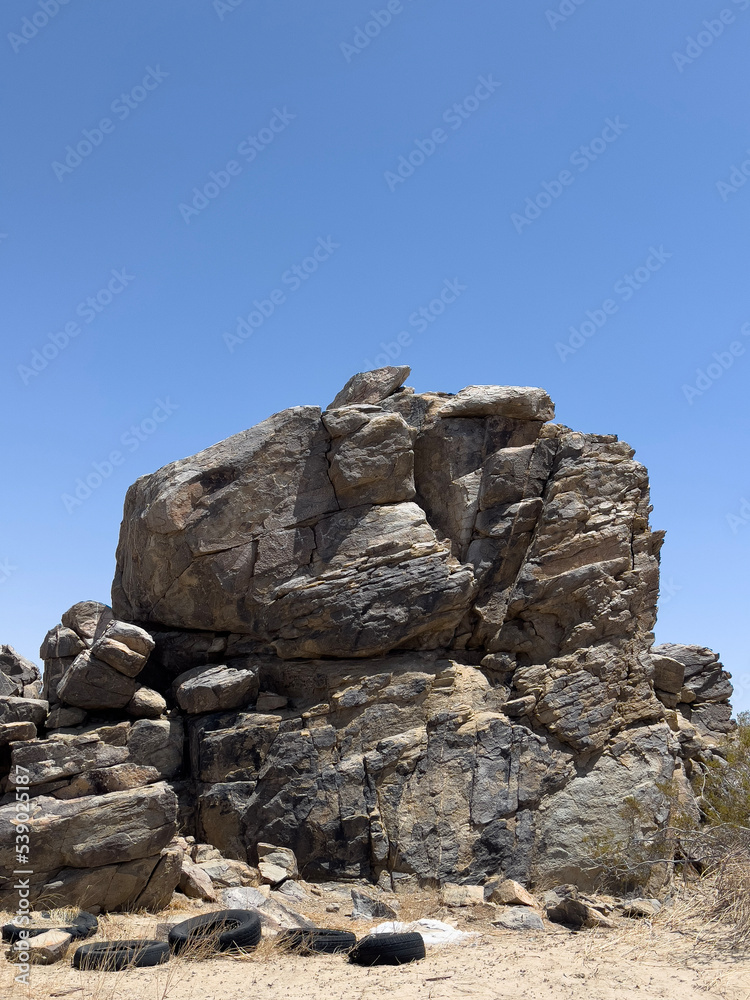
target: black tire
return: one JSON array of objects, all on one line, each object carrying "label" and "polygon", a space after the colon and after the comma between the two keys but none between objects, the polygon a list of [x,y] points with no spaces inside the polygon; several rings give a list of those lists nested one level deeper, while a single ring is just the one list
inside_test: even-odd
[{"label": "black tire", "polygon": [[49,924],[41,925],[31,923],[24,927],[11,923],[5,924],[2,928],[2,940],[9,942],[14,942],[19,939],[21,931],[25,931],[30,935],[34,933],[42,933],[49,930],[61,931],[70,935],[74,939],[85,939],[95,934],[98,928],[98,920],[96,916],[86,912],[82,912],[69,924],[55,927]]},{"label": "black tire", "polygon": [[119,971],[126,968],[155,966],[167,962],[170,956],[170,951],[167,942],[154,940],[143,939],[96,942],[78,947],[74,953],[72,963],[74,968],[84,970],[97,969],[111,971]]},{"label": "black tire", "polygon": [[318,953],[333,954],[350,952],[356,947],[357,941],[355,934],[348,931],[318,928],[283,931],[277,938],[280,944],[305,954]]},{"label": "black tire", "polygon": [[255,947],[261,939],[261,921],[257,914],[249,910],[233,909],[210,912],[181,922],[171,928],[168,938],[171,949],[176,955],[188,947],[212,946],[216,951],[225,951],[235,948],[247,949]]},{"label": "black tire", "polygon": [[425,955],[425,948],[424,941],[421,935],[417,933],[389,933],[377,935],[371,935],[362,939],[357,946],[350,954],[350,961],[357,964],[366,966],[383,965],[400,965],[423,959]]}]

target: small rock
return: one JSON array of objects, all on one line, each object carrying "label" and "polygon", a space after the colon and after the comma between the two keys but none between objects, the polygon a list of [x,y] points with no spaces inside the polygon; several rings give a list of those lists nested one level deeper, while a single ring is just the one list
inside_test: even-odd
[{"label": "small rock", "polygon": [[419,881],[416,875],[412,874],[391,872],[392,890],[398,894],[409,894],[419,889]]},{"label": "small rock", "polygon": [[546,906],[546,917],[553,922],[568,925],[575,928],[590,928],[594,927],[611,928],[615,925],[609,919],[588,903],[570,896],[559,898],[556,902],[548,902]]},{"label": "small rock", "polygon": [[72,939],[70,934],[56,930],[50,930],[28,938],[29,961],[35,964],[49,965],[62,960]]},{"label": "small rock", "polygon": [[551,399],[543,389],[535,387],[501,386],[485,385],[481,386],[469,386],[461,390],[440,408],[438,414],[441,418],[458,417],[502,416],[520,420],[547,421],[554,417],[555,409]]},{"label": "small rock", "polygon": [[245,863],[238,860],[220,858],[220,859],[201,862],[199,865],[208,875],[215,886],[221,888],[245,886],[257,886],[259,879],[258,871]]},{"label": "small rock", "polygon": [[214,902],[218,900],[218,895],[214,888],[213,883],[207,871],[192,861],[186,855],[182,862],[182,868],[178,888],[185,896]]},{"label": "small rock", "polygon": [[207,844],[196,844],[192,849],[192,859],[197,865],[207,861],[216,860],[222,860],[222,856],[220,851],[212,846]]},{"label": "small rock", "polygon": [[336,903],[326,905],[326,912],[333,913],[338,913],[341,908],[340,904]]},{"label": "small rock", "polygon": [[137,718],[159,718],[166,710],[166,701],[158,691],[142,686],[138,688],[125,709],[129,714]]},{"label": "small rock", "polygon": [[279,847],[262,842],[257,844],[257,850],[259,862],[258,867],[263,881],[269,884],[275,885],[287,878],[295,878],[298,874],[298,866],[294,852],[287,848]]},{"label": "small rock", "polygon": [[62,615],[62,626],[73,631],[80,637],[86,640],[92,640],[103,632],[109,622],[113,620],[112,608],[97,601],[83,601],[75,604]]},{"label": "small rock", "polygon": [[623,916],[634,919],[655,917],[660,911],[662,906],[658,900],[649,898],[639,898],[625,901],[618,907],[619,911]]},{"label": "small rock", "polygon": [[35,739],[37,734],[36,726],[31,722],[18,722],[0,723],[0,745],[6,745],[12,742],[19,741],[24,741]]},{"label": "small rock", "polygon": [[[489,901],[500,904],[512,906],[538,907],[539,903],[523,886],[513,880],[507,879],[497,883],[490,883],[484,887],[484,891]],[[491,888],[488,895],[487,888]]]},{"label": "small rock", "polygon": [[267,692],[260,692],[257,699],[256,706],[256,711],[260,713],[268,713],[278,709],[286,708],[288,704],[288,699],[283,696]]},{"label": "small rock", "polygon": [[300,902],[304,900],[306,893],[303,887],[298,883],[290,879],[286,879],[283,883],[275,892],[286,897],[296,902]]},{"label": "small rock", "polygon": [[362,919],[366,920],[377,919],[394,919],[399,915],[392,907],[382,901],[355,888],[351,888],[351,894],[353,906],[351,915],[353,919]]},{"label": "small rock", "polygon": [[537,913],[534,913],[525,906],[514,906],[506,909],[497,917],[492,920],[493,925],[502,927],[511,930],[544,930],[544,925],[542,920]]},{"label": "small rock", "polygon": [[259,915],[264,926],[270,930],[310,928],[315,926],[310,920],[276,900],[267,898],[258,888],[245,887],[226,889],[221,894],[221,898],[224,905],[230,908],[251,909]]},{"label": "small rock", "polygon": [[481,905],[485,903],[484,890],[483,886],[462,885],[450,883],[446,883],[441,887],[440,894],[440,900],[443,905],[451,907]]},{"label": "small rock", "polygon": [[655,687],[665,692],[676,695],[680,693],[684,683],[685,673],[685,665],[666,655],[652,654],[651,659],[653,667],[653,682]]}]

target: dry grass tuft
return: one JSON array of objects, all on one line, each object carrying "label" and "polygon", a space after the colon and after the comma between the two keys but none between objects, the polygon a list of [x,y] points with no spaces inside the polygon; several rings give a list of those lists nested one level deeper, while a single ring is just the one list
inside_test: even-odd
[{"label": "dry grass tuft", "polygon": [[747,948],[750,944],[750,851],[742,845],[722,858],[715,877],[715,899],[712,914],[720,919],[728,928],[730,945],[736,949]]}]

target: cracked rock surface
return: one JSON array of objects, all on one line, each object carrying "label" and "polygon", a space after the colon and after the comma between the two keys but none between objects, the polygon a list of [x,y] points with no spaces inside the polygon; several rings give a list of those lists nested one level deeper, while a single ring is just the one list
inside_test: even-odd
[{"label": "cracked rock surface", "polygon": [[[74,605],[44,640],[44,699],[19,710],[16,697],[5,697],[12,760],[28,768],[31,798],[49,811],[51,828],[78,832],[70,811],[101,798],[105,819],[140,808],[150,827],[128,859],[111,856],[108,837],[80,838],[44,877],[72,898],[78,891],[75,859],[91,857],[113,900],[143,903],[148,886],[178,884],[166,828],[218,848],[229,860],[256,864],[259,844],[293,851],[305,879],[415,877],[425,883],[481,883],[490,878],[592,885],[597,875],[590,844],[623,834],[647,835],[668,822],[670,782],[684,802],[692,798],[687,778],[732,726],[729,676],[709,649],[671,644],[652,649],[663,533],[651,530],[648,475],[629,446],[610,435],[583,434],[551,422],[555,408],[544,389],[473,385],[456,394],[415,392],[403,385],[409,370],[396,367],[355,375],[324,412],[312,405],[292,407],[229,439],[139,479],[127,493],[110,608],[92,601]],[[641,806],[636,820],[622,805],[634,796]]]}]

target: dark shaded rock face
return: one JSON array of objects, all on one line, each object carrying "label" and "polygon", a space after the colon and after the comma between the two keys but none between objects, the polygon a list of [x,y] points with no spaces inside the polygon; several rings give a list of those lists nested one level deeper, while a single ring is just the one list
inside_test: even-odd
[{"label": "dark shaded rock face", "polygon": [[[408,370],[396,368],[356,375],[323,414],[316,406],[293,407],[209,449],[138,480],[127,493],[110,609],[87,601],[68,612],[43,646],[50,750],[44,740],[10,743],[34,771],[37,796],[134,796],[133,782],[162,802],[161,781],[177,781],[181,828],[240,860],[254,862],[259,841],[292,848],[306,878],[404,873],[435,881],[476,881],[497,873],[524,882],[542,877],[589,886],[596,875],[589,844],[624,832],[649,833],[670,816],[665,786],[692,802],[685,776],[730,726],[729,682],[714,654],[698,647],[671,646],[652,651],[662,533],[650,531],[648,475],[625,443],[548,423],[555,411],[547,393],[537,388],[474,386],[452,396],[402,388]],[[39,725],[38,710],[10,708],[11,725]],[[155,866],[162,834],[143,840],[143,857]],[[642,806],[636,821],[621,808],[630,795]],[[144,890],[146,876],[129,884],[130,900]],[[113,743],[100,713],[119,733]]]}]

